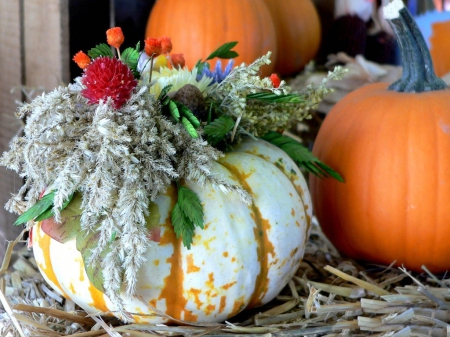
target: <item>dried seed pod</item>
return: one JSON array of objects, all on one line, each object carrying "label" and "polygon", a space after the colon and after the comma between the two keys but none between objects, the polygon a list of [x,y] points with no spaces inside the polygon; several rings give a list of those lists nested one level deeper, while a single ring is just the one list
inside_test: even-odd
[{"label": "dried seed pod", "polygon": [[190,109],[195,116],[201,120],[206,116],[205,98],[199,89],[195,86],[191,84],[187,84],[181,88],[172,96],[172,100],[176,101],[181,103]]}]

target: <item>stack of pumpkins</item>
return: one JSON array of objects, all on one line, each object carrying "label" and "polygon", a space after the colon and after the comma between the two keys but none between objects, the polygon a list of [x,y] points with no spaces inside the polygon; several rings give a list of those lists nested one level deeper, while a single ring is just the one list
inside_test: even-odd
[{"label": "stack of pumpkins", "polygon": [[173,53],[183,53],[186,59],[186,65],[191,69],[197,61],[226,42],[235,41],[239,42],[235,49],[239,55],[235,60],[236,64],[244,62],[248,64],[269,51],[272,52],[272,63],[262,69],[262,75],[266,76],[274,72],[282,76],[292,75],[301,70],[316,54],[319,48],[321,36],[321,27],[319,17],[315,7],[311,0],[264,0],[260,1],[250,0],[232,0],[214,1],[190,0],[188,6],[181,6],[179,0],[158,0],[154,5],[147,24],[146,35],[154,37],[163,36],[171,37],[174,48]]}]

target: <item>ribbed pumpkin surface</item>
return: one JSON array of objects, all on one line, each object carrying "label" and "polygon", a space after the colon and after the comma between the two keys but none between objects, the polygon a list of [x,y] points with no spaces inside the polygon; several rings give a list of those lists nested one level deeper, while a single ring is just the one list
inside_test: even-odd
[{"label": "ribbed pumpkin surface", "polygon": [[[194,67],[198,60],[206,58],[212,52],[225,43],[238,40],[238,44],[234,49],[240,54],[235,60],[235,66],[244,62],[248,65],[267,52],[272,51],[272,61],[277,58],[277,47],[276,36],[273,21],[268,9],[262,1],[246,0],[191,0],[187,2],[182,2],[178,0],[158,0],[151,11],[146,30],[146,37],[154,37],[167,36],[171,37],[173,46],[172,53],[183,53],[186,61],[186,65],[190,68]],[[275,63],[271,64],[262,68],[263,76],[271,75]],[[215,64],[217,59],[210,62],[212,68]]]},{"label": "ribbed pumpkin surface", "polygon": [[264,0],[273,18],[277,35],[277,46],[278,52],[274,71],[283,76],[292,75],[301,70],[310,61],[316,56],[320,45],[321,37],[321,25],[318,13],[313,3],[309,0],[282,0]]},{"label": "ribbed pumpkin surface", "polygon": [[316,214],[325,233],[341,252],[352,258],[386,264],[396,261],[396,265],[403,265],[418,272],[423,264],[435,272],[450,269],[450,206],[450,89],[419,93],[399,93],[387,90],[387,84],[380,83],[366,86],[348,95],[336,105],[323,122],[312,151],[319,159],[332,167],[344,177],[345,183],[330,179],[318,179],[312,175],[310,182],[310,189]]},{"label": "ribbed pumpkin surface", "polygon": [[[248,308],[261,305],[273,299],[287,283],[299,267],[304,251],[312,213],[310,198],[304,178],[292,160],[281,150],[263,141],[250,141],[241,145],[237,151],[229,153],[214,166],[214,170],[231,181],[239,184],[253,196],[252,205],[245,205],[236,195],[219,192],[209,186],[202,188],[193,184],[188,185],[199,197],[203,205],[205,229],[197,230],[190,250],[184,247],[180,238],[176,239],[170,219],[171,211],[176,201],[176,188],[171,188],[156,200],[160,215],[160,236],[151,245],[146,254],[147,262],[140,271],[136,299],[125,298],[126,310],[132,313],[136,322],[168,322],[167,318],[155,316],[152,306],[176,319],[203,322],[222,321]],[[33,229],[33,247],[36,260],[42,273],[51,286],[89,312],[95,313],[113,311],[114,307],[106,296],[92,285],[86,275],[81,255],[76,249],[74,240],[61,244],[47,236],[37,224]]]}]

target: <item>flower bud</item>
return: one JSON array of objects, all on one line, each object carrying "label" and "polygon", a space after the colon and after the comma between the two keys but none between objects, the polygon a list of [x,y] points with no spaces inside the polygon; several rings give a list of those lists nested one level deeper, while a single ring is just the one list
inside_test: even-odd
[{"label": "flower bud", "polygon": [[109,28],[106,32],[107,38],[107,43],[111,46],[117,49],[119,49],[119,48],[124,41],[124,36],[122,31],[120,27],[115,27],[110,29]]}]

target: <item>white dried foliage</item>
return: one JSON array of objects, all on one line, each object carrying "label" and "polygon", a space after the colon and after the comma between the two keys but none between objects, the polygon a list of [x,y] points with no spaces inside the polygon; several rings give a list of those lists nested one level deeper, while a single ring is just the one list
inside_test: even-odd
[{"label": "white dried foliage", "polygon": [[[56,220],[60,219],[59,209],[67,198],[77,190],[83,192],[81,226],[84,231],[98,231],[98,246],[91,251],[90,264],[101,263],[107,296],[122,310],[119,293],[124,280],[127,294],[131,296],[135,293],[137,271],[145,261],[143,257],[148,245],[145,215],[149,213],[149,204],[175,180],[184,179],[203,184],[208,181],[225,190],[233,190],[211,172],[211,163],[223,154],[205,142],[201,137],[194,139],[187,133],[182,124],[173,122],[161,113],[159,104],[147,86],[138,86],[129,101],[118,110],[114,109],[111,101],[102,101],[97,105],[89,105],[80,93],[83,86],[78,81],[67,87],[60,87],[49,93],[41,95],[31,102],[20,107],[16,116],[27,119],[23,135],[12,140],[10,151],[3,153],[0,164],[18,172],[27,182],[7,204],[8,209],[20,214],[35,203],[43,190],[50,188],[56,191],[53,208]],[[110,242],[113,235],[121,239]],[[106,246],[110,250],[104,255]]]},{"label": "white dried foliage", "polygon": [[328,88],[326,84],[329,80],[341,78],[345,71],[340,67],[336,67],[320,85],[316,86],[310,85],[297,94],[302,95],[304,102],[295,104],[289,103],[268,103],[264,101],[246,99],[247,95],[263,91],[270,92],[279,95],[292,93],[290,87],[286,85],[285,81],[282,80],[278,88],[274,88],[270,79],[266,77],[262,79],[259,74],[261,65],[262,66],[270,63],[270,51],[267,54],[261,57],[251,64],[247,66],[243,64],[234,68],[226,78],[221,83],[216,86],[212,86],[208,91],[208,95],[221,103],[220,107],[229,115],[235,119],[239,127],[236,130],[237,137],[245,135],[255,137],[260,137],[270,131],[276,131],[280,129],[284,129],[290,122],[294,121],[298,122],[311,117],[310,111],[316,108],[322,100],[332,89]]}]

